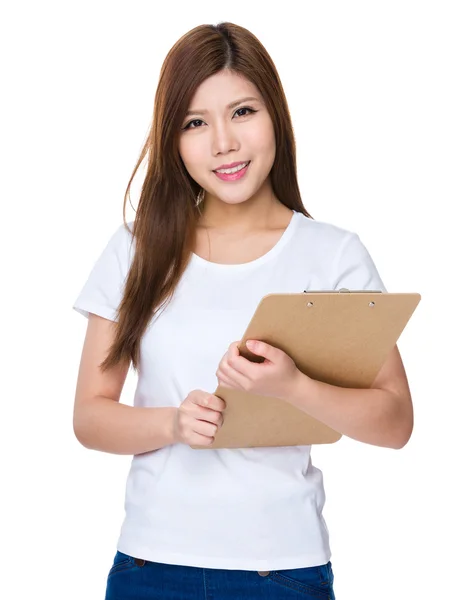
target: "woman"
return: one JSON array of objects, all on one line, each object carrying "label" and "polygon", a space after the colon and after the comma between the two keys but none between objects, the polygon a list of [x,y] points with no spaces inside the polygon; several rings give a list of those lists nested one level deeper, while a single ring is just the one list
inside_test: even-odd
[{"label": "woman", "polygon": [[[287,103],[276,69],[263,46],[248,30],[230,23],[196,26],[172,47],[161,69],[150,133],[126,190],[125,203],[137,169],[147,154],[148,166],[134,222],[124,223],[112,235],[73,306],[89,318],[78,378],[74,414],[74,432],[83,446],[107,452],[134,455],[126,486],[126,514],[107,581],[106,600],[170,599],[335,598],[328,531],[322,513],[325,500],[322,472],[311,463],[310,446],[195,450],[190,445],[210,445],[224,418],[225,401],[211,393],[218,385],[256,390],[258,394],[280,397],[356,440],[398,449],[408,441],[413,423],[409,388],[397,347],[389,357],[370,390],[345,389],[317,382],[303,375],[285,353],[264,343],[252,351],[266,358],[263,364],[251,363],[238,354],[237,344],[262,296],[269,293],[341,288],[386,290],[372,260],[356,233],[313,220],[304,208],[297,183],[294,137]],[[118,403],[130,364],[138,371],[138,381],[133,407]]]}]

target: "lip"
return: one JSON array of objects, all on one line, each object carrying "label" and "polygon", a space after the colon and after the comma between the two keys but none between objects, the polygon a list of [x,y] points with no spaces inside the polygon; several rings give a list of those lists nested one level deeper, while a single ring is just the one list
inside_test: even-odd
[{"label": "lip", "polygon": [[240,165],[251,161],[238,161],[240,162],[235,162],[228,164],[221,165],[217,167],[214,171],[221,169],[229,169]]},{"label": "lip", "polygon": [[[251,163],[251,161],[247,161],[247,166],[238,171],[234,173],[227,174],[223,173],[220,173],[216,171],[214,172],[215,176],[219,178],[221,181],[230,182],[234,182],[240,180],[245,177]],[[245,164],[243,163],[237,163],[240,164]]]}]

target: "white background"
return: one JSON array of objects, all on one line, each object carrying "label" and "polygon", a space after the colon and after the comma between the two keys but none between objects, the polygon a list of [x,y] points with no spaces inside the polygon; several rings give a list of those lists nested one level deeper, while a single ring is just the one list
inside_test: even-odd
[{"label": "white background", "polygon": [[[2,92],[1,97],[2,233],[0,237],[4,290],[2,295],[1,542],[2,570],[0,594],[5,599],[102,600],[122,520],[125,482],[131,458],[85,450],[73,436],[72,415],[77,371],[87,322],[71,306],[109,236],[122,221],[123,195],[151,121],[154,94],[162,61],[176,40],[196,25],[229,20],[250,29],[269,51],[278,69],[288,99],[296,135],[299,178],[304,203],[313,217],[357,232],[369,250],[389,292],[419,292],[423,298],[398,343],[408,375],[415,409],[415,429],[409,444],[399,452],[343,439],[337,444],[313,448],[313,463],[323,470],[327,497],[324,514],[330,531],[337,600],[472,598],[470,575],[471,548],[470,439],[471,286],[469,205],[471,201],[472,121],[470,3],[454,1],[236,2],[95,2],[15,2],[1,9]],[[131,404],[136,382],[130,372],[122,400]],[[137,206],[139,187],[133,186],[132,201]],[[128,204],[128,219],[135,214]]]}]

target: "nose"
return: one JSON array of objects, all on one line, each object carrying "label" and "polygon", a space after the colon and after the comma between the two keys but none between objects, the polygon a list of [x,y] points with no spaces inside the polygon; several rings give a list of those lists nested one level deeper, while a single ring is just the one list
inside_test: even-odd
[{"label": "nose", "polygon": [[216,156],[229,153],[231,151],[237,151],[239,148],[239,141],[235,131],[231,123],[225,122],[215,123],[213,128],[212,149],[213,155]]}]

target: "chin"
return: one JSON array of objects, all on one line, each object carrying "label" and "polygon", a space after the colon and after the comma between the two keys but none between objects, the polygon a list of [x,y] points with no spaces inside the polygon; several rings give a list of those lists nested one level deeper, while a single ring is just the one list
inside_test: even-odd
[{"label": "chin", "polygon": [[231,205],[242,204],[248,201],[252,196],[252,194],[250,195],[245,194],[243,195],[236,195],[232,197],[230,197],[222,195],[215,194],[216,198],[222,202],[226,203]]},{"label": "chin", "polygon": [[205,187],[206,193],[206,198],[211,197],[216,199],[227,204],[239,204],[244,202],[248,200],[253,196],[254,192],[248,193],[241,190],[219,190],[209,187]]}]

